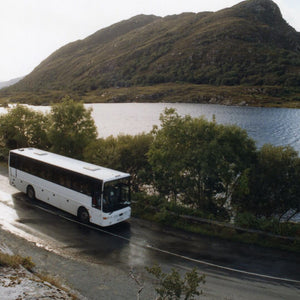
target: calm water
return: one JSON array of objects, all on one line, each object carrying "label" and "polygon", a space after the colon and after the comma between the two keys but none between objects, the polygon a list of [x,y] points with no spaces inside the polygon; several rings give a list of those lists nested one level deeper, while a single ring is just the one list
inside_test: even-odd
[{"label": "calm water", "polygon": [[[119,104],[87,104],[86,107],[93,107],[93,112],[92,114],[98,129],[98,133],[100,137],[106,137],[110,135],[127,134],[133,135],[143,132],[149,132],[155,124],[160,125],[159,117],[166,107],[174,107],[180,115],[184,115],[188,114],[194,117],[204,116],[211,121],[214,114],[218,123],[227,124],[235,124],[246,130],[250,136],[255,140],[258,147],[261,147],[264,143],[269,143],[277,146],[282,145],[290,145],[300,153],[300,109],[270,108],[241,107],[201,104],[181,104],[177,103],[173,104],[157,103],[129,103]],[[49,107],[35,107],[41,111],[49,111]]]},{"label": "calm water", "polygon": [[188,114],[194,117],[205,116],[207,120],[211,120],[215,114],[217,123],[228,124],[235,124],[246,130],[251,137],[255,140],[258,147],[261,147],[264,143],[269,143],[277,146],[282,145],[290,145],[300,152],[300,109],[270,108],[242,107],[235,107],[218,105],[200,104],[181,104],[177,103],[173,104],[157,103],[126,103],[122,104],[97,104],[85,105],[93,108],[93,114],[98,130],[99,136],[104,137],[111,135],[117,135],[121,133],[128,134],[135,134],[143,132],[149,132],[154,124],[160,125],[159,117],[166,107],[174,107],[180,115],[184,115]]}]

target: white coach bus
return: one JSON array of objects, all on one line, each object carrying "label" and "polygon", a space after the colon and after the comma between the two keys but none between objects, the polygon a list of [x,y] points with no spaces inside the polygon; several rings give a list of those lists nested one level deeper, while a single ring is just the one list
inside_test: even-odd
[{"label": "white coach bus", "polygon": [[90,222],[102,226],[109,226],[123,221],[129,219],[131,214],[130,201],[130,175],[125,173],[91,164],[64,156],[33,148],[20,148],[22,149],[11,150],[9,154],[9,178],[10,184],[19,190],[27,194],[30,199],[38,199],[69,213],[77,216],[81,221],[86,223]]}]

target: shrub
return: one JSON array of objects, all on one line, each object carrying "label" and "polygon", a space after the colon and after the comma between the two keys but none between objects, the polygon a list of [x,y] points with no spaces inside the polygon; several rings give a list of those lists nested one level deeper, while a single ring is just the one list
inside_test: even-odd
[{"label": "shrub", "polygon": [[203,292],[198,290],[199,283],[205,283],[205,275],[199,276],[195,268],[191,271],[186,273],[184,277],[182,278],[179,273],[176,269],[172,269],[169,274],[162,271],[160,266],[156,264],[152,268],[146,267],[147,272],[154,276],[157,281],[157,285],[155,290],[158,296],[156,299],[162,300],[163,299],[182,299],[183,296],[185,300],[191,299],[195,299],[195,296],[198,296]]},{"label": "shrub", "polygon": [[259,227],[259,223],[257,217],[252,214],[248,212],[244,212],[238,214],[235,219],[235,224],[238,226],[245,228],[258,229]]}]

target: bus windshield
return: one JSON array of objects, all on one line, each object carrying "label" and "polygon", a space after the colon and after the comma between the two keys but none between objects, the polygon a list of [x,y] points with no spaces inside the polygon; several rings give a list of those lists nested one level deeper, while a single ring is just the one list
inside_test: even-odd
[{"label": "bus windshield", "polygon": [[103,212],[112,212],[121,209],[130,205],[130,197],[129,180],[130,179],[126,178],[124,179],[107,182],[104,185],[103,198]]}]

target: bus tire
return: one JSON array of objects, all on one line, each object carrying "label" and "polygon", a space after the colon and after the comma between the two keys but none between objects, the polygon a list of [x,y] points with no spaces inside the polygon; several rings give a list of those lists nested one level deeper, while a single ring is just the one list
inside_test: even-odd
[{"label": "bus tire", "polygon": [[84,207],[80,207],[78,211],[78,218],[80,222],[87,224],[89,223],[90,217],[88,212]]},{"label": "bus tire", "polygon": [[35,200],[35,191],[34,189],[30,184],[27,188],[27,192],[26,192],[29,199],[31,200]]}]

